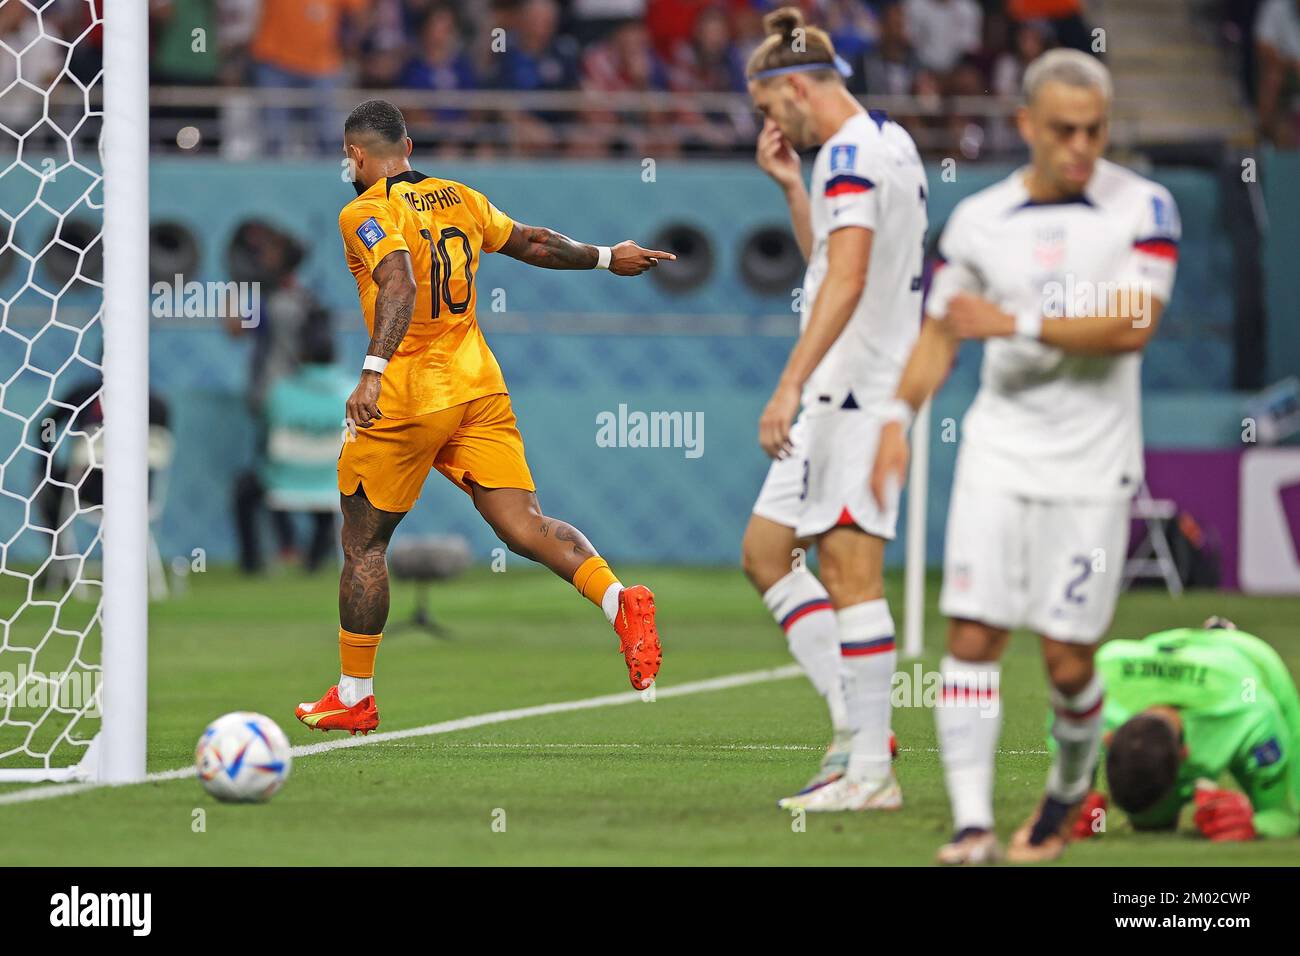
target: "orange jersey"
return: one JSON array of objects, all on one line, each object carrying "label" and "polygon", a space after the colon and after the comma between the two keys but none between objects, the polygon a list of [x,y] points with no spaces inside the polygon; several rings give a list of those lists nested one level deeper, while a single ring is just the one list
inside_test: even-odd
[{"label": "orange jersey", "polygon": [[482,253],[497,251],[511,235],[513,222],[476,191],[464,185],[411,171],[377,182],[343,209],[338,218],[348,265],[356,280],[366,327],[373,333],[378,288],[371,275],[381,260],[396,250],[410,253],[417,291],[410,328],[384,372],[378,406],[385,418],[413,418],[490,395],[507,392],[503,376],[477,322],[475,276]]},{"label": "orange jersey", "polygon": [[312,76],[322,76],[337,72],[342,65],[343,57],[339,36],[341,23],[345,15],[357,16],[366,12],[370,0],[263,0],[259,22],[252,41],[251,51],[253,58],[291,72]]}]

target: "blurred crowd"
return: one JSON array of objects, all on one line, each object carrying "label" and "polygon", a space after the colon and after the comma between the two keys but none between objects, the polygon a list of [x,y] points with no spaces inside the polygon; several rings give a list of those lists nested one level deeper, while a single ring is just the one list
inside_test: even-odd
[{"label": "blurred crowd", "polygon": [[[281,150],[295,119],[312,127],[307,146],[334,150],[338,134],[331,93],[340,86],[437,92],[490,91],[524,92],[581,91],[596,101],[612,93],[743,93],[745,60],[763,35],[762,18],[779,0],[367,0],[152,0],[154,83],[246,86],[300,90],[313,105],[268,113],[264,123],[269,150]],[[850,83],[855,92],[939,98],[952,95],[1015,94],[1025,65],[1045,48],[1061,44],[1087,49],[1092,41],[1080,0],[801,0],[809,19],[828,28],[840,53],[855,69]],[[674,107],[630,118],[608,109],[513,111],[497,143],[469,136],[479,149],[541,150],[597,155],[628,148],[663,151],[717,150],[751,135],[752,117]],[[457,128],[483,116],[450,108],[414,118],[439,125],[441,143],[455,143]],[[970,116],[935,116],[910,122],[946,128],[963,141],[982,135]],[[200,56],[189,52],[196,28],[219,38]]]},{"label": "blurred crowd", "polygon": [[[453,150],[602,154],[630,149],[719,151],[752,139],[752,114],[723,106],[696,106],[689,97],[663,97],[664,108],[621,113],[608,98],[619,93],[699,94],[744,92],[744,61],[762,37],[762,15],[787,1],[802,5],[810,21],[825,26],[855,73],[849,84],[858,94],[915,96],[920,116],[901,116],[921,143],[974,155],[1006,129],[955,109],[948,96],[1016,93],[1025,65],[1047,47],[1062,45],[1088,50],[1093,41],[1085,0],[140,0],[150,7],[152,80],[155,85],[266,89],[259,135],[268,151],[337,149],[339,121],[335,89],[350,87],[445,94],[442,105],[413,115],[412,129]],[[1240,51],[1243,85],[1259,113],[1261,135],[1286,146],[1296,143],[1295,95],[1300,85],[1300,0],[1200,0],[1202,9],[1219,18],[1226,44]],[[65,51],[55,38],[76,39],[69,73],[88,83],[98,70],[101,38],[91,13],[103,0],[27,0],[42,9],[40,18],[21,0],[0,2],[0,84],[17,73],[17,60],[7,50],[23,50],[23,79],[33,81],[62,69]],[[501,109],[511,94],[580,93],[553,107]],[[0,101],[0,123],[40,115],[39,103],[23,101],[23,88]],[[455,95],[467,91],[497,92],[490,108],[456,107]],[[296,91],[283,108],[275,107],[279,90]]]},{"label": "blurred crowd", "polygon": [[1248,102],[1254,104],[1260,138],[1288,150],[1300,146],[1300,63],[1300,0],[1218,0],[1224,40],[1231,47],[1238,51],[1241,80]]},{"label": "blurred crowd", "polygon": [[[204,66],[208,79],[274,85],[346,81],[363,87],[447,90],[585,90],[598,93],[635,91],[744,92],[743,64],[762,37],[762,15],[789,0],[497,0],[458,3],[445,0],[154,0],[158,30],[187,36],[195,23],[181,21],[182,8],[189,8],[189,19],[217,20],[222,36],[220,53]],[[869,71],[885,93],[1012,84],[1023,46],[1059,42],[1086,48],[1090,40],[1078,0],[802,0],[810,21],[828,27],[840,53],[857,66],[857,88],[866,92]],[[196,80],[192,63],[183,79]]]}]

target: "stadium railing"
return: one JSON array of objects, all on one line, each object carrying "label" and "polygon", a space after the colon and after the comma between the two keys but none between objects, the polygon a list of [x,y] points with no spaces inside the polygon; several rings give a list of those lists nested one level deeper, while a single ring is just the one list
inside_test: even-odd
[{"label": "stadium railing", "polygon": [[[224,154],[255,151],[260,113],[266,109],[300,111],[291,125],[308,153],[316,152],[315,136],[307,131],[322,104],[340,116],[361,100],[382,96],[407,112],[412,135],[417,140],[466,149],[493,147],[534,155],[561,154],[603,145],[617,147],[649,138],[659,150],[681,149],[695,155],[750,153],[760,121],[746,93],[721,93],[546,91],[429,91],[402,89],[339,88],[324,94],[313,90],[264,87],[156,86],[151,89],[152,139],[156,148],[177,143],[177,131],[191,126],[199,135],[176,149],[220,150]],[[926,156],[951,155],[972,159],[1004,157],[1022,150],[1011,123],[1020,100],[1013,96],[955,96],[871,95],[863,101],[903,121]],[[1136,126],[1118,119],[1111,132],[1114,145],[1122,149],[1138,146]]]}]

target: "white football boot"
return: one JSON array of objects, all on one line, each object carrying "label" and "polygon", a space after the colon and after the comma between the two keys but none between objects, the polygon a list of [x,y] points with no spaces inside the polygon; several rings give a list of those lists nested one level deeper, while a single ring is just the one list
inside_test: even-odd
[{"label": "white football boot", "polygon": [[779,802],[783,810],[802,809],[808,812],[827,812],[901,809],[903,803],[901,789],[892,770],[882,782],[860,782],[844,776],[804,795],[787,798]]},{"label": "white football boot", "polygon": [[995,834],[990,830],[967,828],[955,835],[951,841],[940,848],[937,854],[937,862],[944,865],[980,865],[996,863],[1002,858],[1002,851]]},{"label": "white football boot", "polygon": [[832,741],[823,758],[817,772],[802,789],[792,796],[778,801],[778,807],[786,808],[786,801],[801,798],[843,777],[847,770],[853,736],[851,732],[842,731],[835,734]]}]

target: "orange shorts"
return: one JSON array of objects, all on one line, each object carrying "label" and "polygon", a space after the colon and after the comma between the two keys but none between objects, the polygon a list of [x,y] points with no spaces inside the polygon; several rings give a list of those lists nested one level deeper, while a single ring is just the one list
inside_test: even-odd
[{"label": "orange shorts", "polygon": [[508,394],[493,394],[429,414],[405,419],[378,419],[369,429],[358,428],[355,440],[345,440],[338,462],[338,487],[342,494],[351,495],[363,484],[368,501],[383,511],[404,512],[411,510],[430,470],[434,467],[469,494],[471,483],[490,488],[517,488],[534,492],[535,486],[525,458],[524,447]]}]

